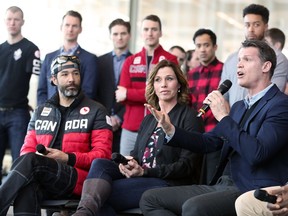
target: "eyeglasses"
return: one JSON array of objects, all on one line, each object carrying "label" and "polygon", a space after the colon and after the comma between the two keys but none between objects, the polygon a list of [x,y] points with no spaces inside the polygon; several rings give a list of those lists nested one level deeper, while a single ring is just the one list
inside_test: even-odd
[{"label": "eyeglasses", "polygon": [[62,64],[66,63],[66,62],[70,61],[74,63],[74,68],[80,69],[80,61],[78,57],[73,55],[72,56],[64,55],[60,55],[62,56],[58,56],[52,61],[51,66],[51,75],[55,75],[57,73],[62,70]]}]

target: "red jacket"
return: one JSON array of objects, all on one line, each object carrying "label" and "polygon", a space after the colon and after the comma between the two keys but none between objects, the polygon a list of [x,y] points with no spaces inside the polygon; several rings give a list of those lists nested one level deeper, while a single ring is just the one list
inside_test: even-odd
[{"label": "red jacket", "polygon": [[160,45],[154,50],[154,54],[151,61],[149,66],[147,66],[147,58],[146,49],[144,48],[139,52],[127,58],[124,63],[122,68],[119,85],[127,88],[127,97],[124,102],[126,110],[124,116],[122,127],[127,130],[137,132],[144,117],[147,114],[143,104],[146,102],[145,95],[146,82],[149,74],[148,70],[150,71],[157,63],[164,59],[166,59],[178,64],[176,57],[163,49],[161,45]]},{"label": "red jacket", "polygon": [[[67,112],[64,134],[63,133],[61,151],[72,154],[76,157],[74,168],[76,168],[78,175],[78,179],[74,190],[74,194],[81,195],[83,183],[86,178],[92,162],[95,158],[111,158],[112,133],[111,128],[106,122],[107,111],[102,105],[80,94],[74,101]],[[60,129],[61,114],[59,109],[58,94],[56,94],[44,104],[39,106],[35,111],[29,124],[27,134],[21,150],[21,155],[31,152],[36,152],[36,145],[39,144],[53,148],[55,141],[55,137],[62,133]]]}]

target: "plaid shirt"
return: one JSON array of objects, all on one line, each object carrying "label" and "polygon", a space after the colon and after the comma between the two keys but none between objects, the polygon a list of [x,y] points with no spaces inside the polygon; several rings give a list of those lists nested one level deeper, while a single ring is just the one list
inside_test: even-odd
[{"label": "plaid shirt", "polygon": [[[203,106],[203,102],[207,95],[214,90],[218,88],[221,77],[222,69],[224,64],[221,62],[216,58],[207,66],[201,65],[189,71],[187,76],[188,78],[189,87],[192,106],[194,109],[199,110]],[[205,129],[206,132],[211,130],[216,126],[217,122],[212,113],[210,109],[203,117]]]}]

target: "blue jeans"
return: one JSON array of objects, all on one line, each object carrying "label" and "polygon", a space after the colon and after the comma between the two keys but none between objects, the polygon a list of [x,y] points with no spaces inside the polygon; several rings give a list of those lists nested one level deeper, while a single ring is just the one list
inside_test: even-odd
[{"label": "blue jeans", "polygon": [[36,216],[41,214],[40,203],[43,198],[70,198],[71,196],[77,181],[77,170],[71,166],[57,162],[56,160],[32,153],[28,153],[16,159],[6,180],[0,187],[0,216],[5,216],[11,203],[14,199],[14,215],[27,215]]},{"label": "blue jeans", "polygon": [[119,170],[118,165],[110,160],[104,159],[95,159],[92,164],[87,178],[97,178],[103,179],[111,183],[112,188],[112,192],[110,196],[101,210],[100,215],[106,216],[111,215],[116,215],[115,212],[121,211],[133,208],[139,208],[139,202],[142,195],[145,191],[149,189],[163,187],[167,187],[168,183],[164,180],[159,178],[145,177],[139,177],[127,178],[122,175]]},{"label": "blue jeans", "polygon": [[24,142],[24,139],[27,131],[27,127],[30,119],[30,114],[28,108],[16,108],[16,109],[5,111],[0,111],[0,170],[2,174],[3,157],[4,158],[6,148],[9,146],[10,147],[13,161],[19,157],[21,148]]}]

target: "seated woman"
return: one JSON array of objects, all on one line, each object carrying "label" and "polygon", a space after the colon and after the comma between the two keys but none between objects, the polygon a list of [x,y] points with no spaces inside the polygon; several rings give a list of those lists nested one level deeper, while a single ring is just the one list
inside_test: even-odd
[{"label": "seated woman", "polygon": [[[170,147],[163,145],[166,141],[164,132],[150,113],[144,119],[141,125],[134,150],[131,153],[131,158],[127,165],[119,164],[119,166],[111,160],[103,159],[95,159],[92,164],[87,179],[85,180],[80,202],[74,215],[115,215],[115,212],[139,207],[139,201],[143,192],[150,188],[165,187],[176,185],[190,184],[197,183],[199,176],[202,156],[177,147]],[[186,130],[204,132],[202,119],[196,117],[197,112],[189,107],[188,84],[186,79],[178,65],[166,60],[161,60],[150,73],[145,95],[148,103],[154,105],[158,109],[166,112],[170,117],[172,122],[178,126]]]}]

